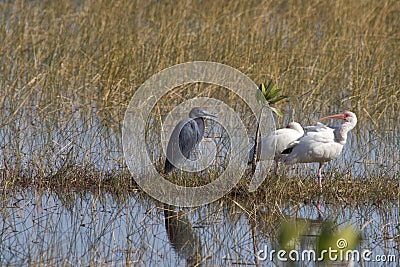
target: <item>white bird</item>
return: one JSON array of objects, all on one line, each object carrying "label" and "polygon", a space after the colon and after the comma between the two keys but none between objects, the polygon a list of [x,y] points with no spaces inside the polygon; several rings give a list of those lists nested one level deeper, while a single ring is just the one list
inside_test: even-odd
[{"label": "white bird", "polygon": [[[357,123],[357,117],[353,112],[347,111],[345,113],[324,117],[319,119],[316,125],[305,127],[306,133],[302,137],[297,140],[292,142],[281,154],[288,154],[284,159],[284,163],[311,163],[315,162],[319,163],[318,176],[318,185],[322,191],[322,184],[321,182],[322,174],[321,174],[324,163],[336,158],[340,155],[341,151],[347,140],[347,133],[355,127]],[[340,119],[345,121],[340,127],[330,127],[318,122],[327,119]]]},{"label": "white bird", "polygon": [[[291,122],[284,128],[276,130],[265,136],[261,138],[258,147],[258,152],[259,160],[265,160],[273,158],[275,159],[275,174],[277,171],[278,161],[283,158],[282,151],[286,149],[289,144],[294,141],[303,136],[304,132],[303,128],[299,123],[295,122]],[[250,154],[252,156],[254,153],[254,146]]]}]

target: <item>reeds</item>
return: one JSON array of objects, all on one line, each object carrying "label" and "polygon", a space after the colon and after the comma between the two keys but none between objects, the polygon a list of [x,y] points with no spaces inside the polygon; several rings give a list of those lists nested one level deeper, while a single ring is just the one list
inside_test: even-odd
[{"label": "reeds", "polygon": [[[360,123],[354,131],[349,146],[353,157],[344,156],[344,163],[327,169],[327,177],[352,178],[390,181],[399,176],[399,120],[398,115],[400,91],[399,72],[400,4],[396,1],[338,1],[332,2],[320,1],[302,2],[294,1],[210,2],[194,1],[189,2],[89,1],[54,2],[50,1],[17,1],[0,4],[0,52],[1,70],[0,89],[0,161],[2,186],[20,185],[61,186],[81,181],[84,189],[89,180],[100,187],[110,174],[126,173],[121,144],[121,127],[125,110],[136,89],[153,74],[175,64],[196,60],[204,60],[224,63],[240,70],[257,83],[272,79],[290,98],[279,106],[285,115],[277,124],[294,119],[306,125],[321,115],[346,109],[356,112]],[[208,96],[222,99],[232,104],[240,113],[250,132],[255,132],[255,118],[246,114],[246,109],[235,96],[227,96],[221,88],[220,95],[213,90],[199,90],[192,86],[177,89],[173,94],[165,96],[154,110],[151,127],[157,129],[166,113],[179,103],[194,96]],[[154,149],[153,161],[159,166],[163,164],[163,158],[159,152],[159,135],[149,137],[147,146]],[[307,167],[299,173],[308,175]],[[346,185],[337,184],[345,191]],[[352,181],[361,186],[363,182]],[[222,166],[227,162],[218,162]]]}]

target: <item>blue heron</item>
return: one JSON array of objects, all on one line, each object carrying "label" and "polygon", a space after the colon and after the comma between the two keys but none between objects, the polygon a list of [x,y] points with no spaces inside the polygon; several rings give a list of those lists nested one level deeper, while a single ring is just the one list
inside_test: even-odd
[{"label": "blue heron", "polygon": [[167,151],[167,156],[164,167],[164,173],[166,174],[170,172],[176,166],[173,166],[181,162],[185,159],[189,159],[189,155],[195,148],[199,144],[203,137],[205,128],[204,119],[206,116],[215,118],[216,116],[207,112],[200,107],[196,107],[191,110],[189,114],[189,118],[181,120],[176,126],[173,131],[168,144]]}]

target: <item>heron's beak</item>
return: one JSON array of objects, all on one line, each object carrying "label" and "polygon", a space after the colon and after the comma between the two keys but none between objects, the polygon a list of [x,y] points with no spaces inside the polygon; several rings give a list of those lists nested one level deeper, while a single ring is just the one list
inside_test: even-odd
[{"label": "heron's beak", "polygon": [[205,111],[203,111],[203,116],[211,117],[214,118],[218,118],[218,116],[207,112]]},{"label": "heron's beak", "polygon": [[328,116],[321,118],[316,121],[319,122],[323,120],[330,119],[339,119],[343,120],[345,119],[345,115],[343,114],[338,114],[334,115]]}]

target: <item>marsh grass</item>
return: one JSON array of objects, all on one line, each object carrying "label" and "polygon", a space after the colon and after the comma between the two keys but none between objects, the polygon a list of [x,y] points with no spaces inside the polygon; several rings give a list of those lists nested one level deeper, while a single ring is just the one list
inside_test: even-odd
[{"label": "marsh grass", "polygon": [[[290,97],[278,106],[286,115],[277,121],[277,126],[292,119],[308,125],[319,116],[348,109],[357,113],[359,123],[348,146],[357,152],[343,161],[350,163],[342,173],[330,168],[326,173],[324,194],[326,199],[391,200],[398,198],[399,156],[399,117],[400,83],[399,76],[400,3],[396,1],[313,1],[307,4],[296,1],[207,2],[197,1],[174,3],[170,2],[112,1],[6,1],[0,5],[0,59],[1,63],[0,86],[0,166],[2,191],[7,192],[15,187],[64,190],[78,190],[122,192],[137,189],[125,166],[120,137],[124,113],[135,90],[147,79],[158,71],[176,64],[196,60],[205,60],[223,63],[242,71],[257,83],[270,79]],[[297,201],[317,196],[313,176],[305,170],[265,184],[256,195],[247,193],[247,181],[245,176],[231,194],[264,198],[268,203],[272,197]],[[165,114],[182,101],[197,96],[212,96],[234,104],[251,132],[255,130],[255,118],[246,116],[246,108],[233,96],[225,94],[222,90],[215,94],[215,88],[204,90],[198,85],[190,85],[166,95],[154,109],[153,117],[149,121],[149,128],[158,130]],[[147,137],[149,150],[156,151],[152,159],[160,168],[164,158],[160,157],[159,135]],[[356,176],[348,168],[355,168],[362,165]],[[212,173],[207,173],[206,181],[213,180]],[[195,180],[189,184],[199,185]]]}]

